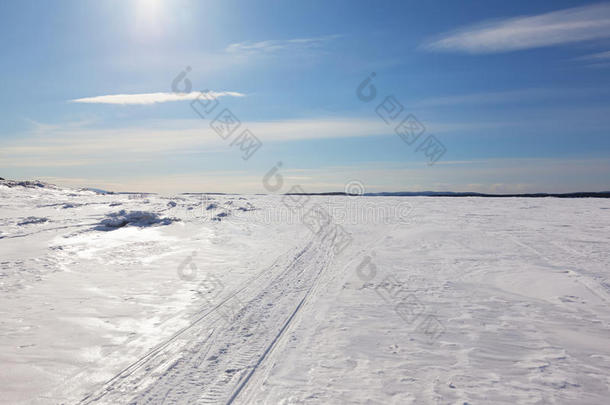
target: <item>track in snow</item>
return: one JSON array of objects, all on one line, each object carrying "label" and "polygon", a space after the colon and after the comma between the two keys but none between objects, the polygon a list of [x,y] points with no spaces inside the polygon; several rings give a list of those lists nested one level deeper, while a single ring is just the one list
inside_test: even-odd
[{"label": "track in snow", "polygon": [[[305,303],[321,274],[332,260],[332,244],[314,239],[294,257],[280,257],[276,263],[249,280],[215,307],[204,311],[189,325],[111,379],[99,390],[83,399],[80,404],[161,404],[192,403],[209,404],[238,402],[240,392],[244,389],[262,362],[270,356],[276,344],[289,328],[296,315]],[[237,305],[241,307],[229,321],[221,315],[222,308]]]}]

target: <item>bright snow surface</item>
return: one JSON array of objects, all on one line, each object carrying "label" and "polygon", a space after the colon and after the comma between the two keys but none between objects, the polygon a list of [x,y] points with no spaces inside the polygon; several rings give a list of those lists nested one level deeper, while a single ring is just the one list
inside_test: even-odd
[{"label": "bright snow surface", "polygon": [[[373,404],[479,404],[608,403],[610,392],[610,200],[599,199],[310,197],[305,201],[280,196],[194,195],[171,196],[108,194],[48,187],[0,186],[0,402],[5,403],[53,403],[114,404],[132,403]],[[311,220],[319,209],[330,214],[322,221]]]}]

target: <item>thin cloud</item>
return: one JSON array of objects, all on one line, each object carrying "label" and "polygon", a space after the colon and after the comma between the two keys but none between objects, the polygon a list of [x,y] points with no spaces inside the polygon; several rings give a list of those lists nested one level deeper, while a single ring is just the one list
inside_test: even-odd
[{"label": "thin cloud", "polygon": [[[41,132],[35,128],[29,133],[9,144],[5,144],[0,151],[0,167],[7,165],[13,166],[34,160],[49,161],[55,159],[62,165],[67,161],[73,162],[77,159],[100,157],[104,159],[118,159],[122,155],[152,157],[157,154],[180,151],[209,150],[226,146],[222,139],[202,120],[191,119],[187,120],[164,120],[148,122],[146,126],[137,125],[124,127],[101,128],[70,125],[51,127]],[[242,122],[242,128],[248,128],[264,142],[271,141],[292,141],[310,139],[358,137],[389,134],[392,130],[380,119],[357,119],[342,117],[340,118],[319,118],[291,120]]]},{"label": "thin cloud", "polygon": [[607,51],[603,52],[587,55],[577,58],[579,60],[588,60],[595,61],[606,60],[610,59],[610,51]]},{"label": "thin cloud", "polygon": [[520,104],[529,103],[542,100],[551,100],[555,102],[566,100],[572,102],[576,99],[587,98],[593,95],[606,95],[610,93],[607,89],[597,87],[595,88],[588,87],[586,88],[539,88],[521,89],[497,92],[474,93],[454,95],[441,97],[427,98],[413,104],[418,107],[430,107],[464,105],[483,105],[516,103]]},{"label": "thin cloud", "polygon": [[246,95],[238,92],[220,92],[211,91],[207,92],[173,93],[160,92],[156,93],[125,94],[107,95],[92,97],[88,97],[70,100],[70,102],[77,103],[102,104],[135,105],[142,105],[169,102],[177,101],[194,100],[200,97],[213,97],[215,98],[228,96],[233,97],[243,97]]},{"label": "thin cloud", "polygon": [[566,9],[533,16],[522,16],[514,18],[502,19],[466,27],[425,43],[422,48],[432,51],[455,52],[464,52],[473,54],[496,53],[543,47],[596,39],[610,37],[610,3],[593,5]]},{"label": "thin cloud", "polygon": [[483,104],[487,105],[513,102],[517,102],[521,103],[525,100],[530,100],[533,98],[539,98],[560,93],[545,89],[522,89],[500,92],[492,92],[480,93],[464,94],[424,99],[416,103],[417,106],[424,107],[448,106],[474,104]]},{"label": "thin cloud", "polygon": [[340,36],[337,35],[308,38],[301,38],[285,40],[269,40],[254,42],[248,41],[230,44],[225,50],[227,52],[233,54],[270,54],[282,51],[289,51],[313,49],[319,48],[325,43]]}]

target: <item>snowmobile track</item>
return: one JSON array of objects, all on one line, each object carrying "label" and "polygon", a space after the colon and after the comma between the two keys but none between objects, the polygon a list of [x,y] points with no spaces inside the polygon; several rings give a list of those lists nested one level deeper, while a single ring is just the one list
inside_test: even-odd
[{"label": "snowmobile track", "polygon": [[[234,403],[255,372],[285,334],[316,286],[321,275],[332,259],[332,243],[322,243],[314,237],[297,254],[286,260],[287,254],[283,254],[271,265],[248,280],[212,308],[200,312],[195,320],[107,381],[100,390],[82,399],[80,404],[103,403],[128,403],[132,404],[149,403]],[[228,323],[219,313],[221,308],[233,300],[246,303]],[[280,267],[281,262],[288,263]]]}]

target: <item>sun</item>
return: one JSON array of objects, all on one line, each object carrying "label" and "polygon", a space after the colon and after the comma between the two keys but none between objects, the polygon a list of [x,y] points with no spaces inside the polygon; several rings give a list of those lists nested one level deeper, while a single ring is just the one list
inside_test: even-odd
[{"label": "sun", "polygon": [[138,36],[148,37],[161,35],[164,25],[165,7],[163,0],[135,0],[134,2],[135,26]]}]

